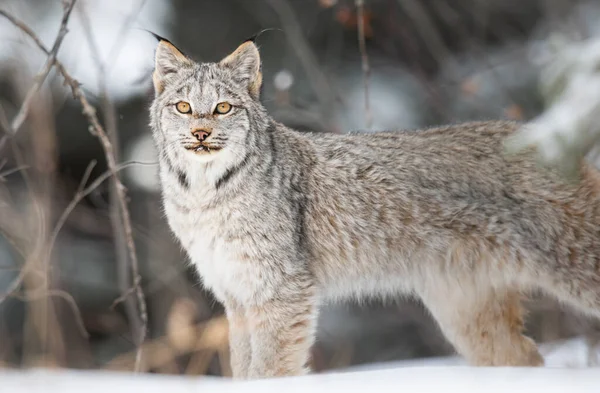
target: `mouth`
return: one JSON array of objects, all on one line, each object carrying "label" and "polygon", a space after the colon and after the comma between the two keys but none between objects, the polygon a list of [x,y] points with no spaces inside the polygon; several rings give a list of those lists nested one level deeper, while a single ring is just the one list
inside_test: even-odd
[{"label": "mouth", "polygon": [[221,150],[223,146],[218,146],[207,144],[193,144],[195,145],[190,145],[184,146],[185,149],[189,151],[193,152],[197,154],[208,154],[215,153]]}]

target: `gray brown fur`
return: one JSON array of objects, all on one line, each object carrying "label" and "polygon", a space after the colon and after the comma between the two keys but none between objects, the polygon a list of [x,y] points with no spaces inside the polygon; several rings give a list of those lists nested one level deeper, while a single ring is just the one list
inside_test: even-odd
[{"label": "gray brown fur", "polygon": [[[389,297],[410,294],[420,297],[457,351],[475,365],[540,365],[544,363],[533,342],[522,335],[523,315],[520,304],[521,293],[539,289],[587,313],[600,316],[600,179],[597,171],[582,161],[582,182],[570,184],[551,171],[538,167],[529,152],[509,157],[502,154],[504,141],[519,125],[511,122],[477,122],[417,131],[338,135],[299,133],[271,119],[258,99],[261,77],[258,49],[249,41],[220,63],[194,63],[166,41],[158,46],[155,75],[156,98],[151,108],[152,126],[160,157],[165,212],[170,226],[202,276],[204,285],[224,304],[229,322],[232,369],[236,379],[304,374],[308,370],[309,350],[314,340],[318,307],[324,301],[350,298]],[[198,153],[182,148],[197,143],[190,131],[198,128],[212,131],[208,140],[215,149]],[[235,106],[228,115],[213,115],[215,104],[225,101]],[[173,107],[177,101],[189,101],[194,112],[181,116]]]}]

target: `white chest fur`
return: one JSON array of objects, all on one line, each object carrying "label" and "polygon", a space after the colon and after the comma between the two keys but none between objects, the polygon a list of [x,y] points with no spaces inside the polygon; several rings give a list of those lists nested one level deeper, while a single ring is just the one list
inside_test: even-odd
[{"label": "white chest fur", "polygon": [[260,261],[253,260],[251,252],[243,247],[239,242],[227,241],[228,223],[227,215],[220,209],[201,211],[182,209],[178,203],[165,197],[165,210],[171,228],[187,252],[191,261],[196,266],[205,286],[214,293],[218,300],[225,302],[229,299],[246,304],[256,302],[269,294],[271,286],[265,280],[265,276],[260,273]]}]

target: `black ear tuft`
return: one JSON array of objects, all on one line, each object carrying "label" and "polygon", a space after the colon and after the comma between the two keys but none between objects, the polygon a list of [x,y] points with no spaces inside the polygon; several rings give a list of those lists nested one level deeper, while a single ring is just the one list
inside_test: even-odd
[{"label": "black ear tuft", "polygon": [[152,35],[158,41],[165,41],[171,43],[170,40],[166,39],[166,38],[161,36],[157,34],[152,31],[142,28],[136,28],[137,30],[141,30],[146,32]]},{"label": "black ear tuft", "polygon": [[258,36],[258,33],[244,40],[243,43],[247,42],[251,42],[255,43]]},{"label": "black ear tuft", "polygon": [[243,41],[243,43],[247,42],[251,42],[256,43],[257,38],[264,33],[270,31],[279,31],[283,32],[283,30],[278,28],[265,28],[256,33],[250,37]]},{"label": "black ear tuft", "polygon": [[[137,29],[142,30],[150,34],[159,42],[165,42],[175,46],[170,40],[151,31],[146,29],[140,28]],[[179,50],[183,55],[187,56],[184,52],[179,49]]]},{"label": "black ear tuft", "polygon": [[232,78],[237,80],[247,86],[250,93],[254,98],[258,98],[262,81],[260,54],[257,47],[253,41],[245,41],[232,53],[222,60],[219,64],[232,72]]},{"label": "black ear tuft", "polygon": [[168,40],[160,40],[157,46],[155,54],[155,68],[153,74],[153,79],[155,87],[155,90],[159,95],[169,83],[173,80],[173,76],[178,74],[183,69],[188,69],[193,65],[193,61],[185,55]]}]

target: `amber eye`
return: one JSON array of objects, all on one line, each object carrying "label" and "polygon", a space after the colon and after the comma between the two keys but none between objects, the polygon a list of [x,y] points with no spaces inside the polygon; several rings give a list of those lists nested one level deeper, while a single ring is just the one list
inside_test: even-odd
[{"label": "amber eye", "polygon": [[191,111],[191,107],[189,103],[185,102],[181,101],[183,102],[179,102],[176,104],[176,108],[180,113],[185,114],[189,114]]},{"label": "amber eye", "polygon": [[230,112],[232,108],[232,105],[226,102],[223,102],[216,105],[215,112],[217,114],[226,114]]}]

